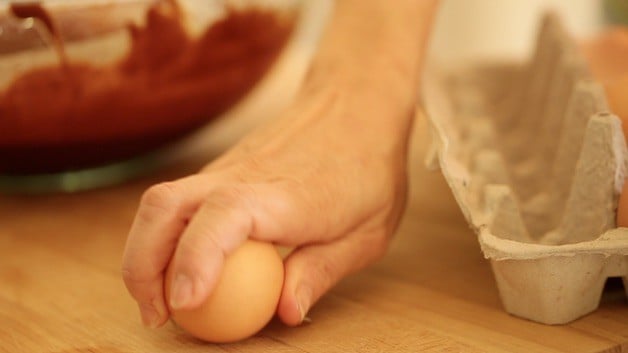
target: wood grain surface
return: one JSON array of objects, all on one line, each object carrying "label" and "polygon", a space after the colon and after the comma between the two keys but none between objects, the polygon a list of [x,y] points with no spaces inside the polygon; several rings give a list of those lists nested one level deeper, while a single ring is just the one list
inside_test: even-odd
[{"label": "wood grain surface", "polygon": [[[221,149],[214,143],[181,145],[178,159],[149,176],[114,187],[76,194],[37,196],[0,196],[0,352],[21,353],[247,352],[527,352],[628,352],[628,306],[619,286],[606,291],[600,308],[594,313],[566,326],[546,326],[513,317],[503,311],[488,262],[483,259],[475,237],[464,221],[440,173],[426,172],[422,161],[428,136],[425,121],[421,119],[414,134],[411,159],[411,196],[407,213],[387,256],[374,266],[343,281],[310,312],[311,322],[297,328],[288,328],[275,321],[257,336],[236,344],[214,345],[198,342],[168,323],[163,329],[151,330],[142,327],[134,303],[125,290],[120,274],[121,255],[127,233],[142,192],[153,183],[183,176],[196,170]],[[210,129],[196,136],[196,141],[217,141],[216,131]]]}]

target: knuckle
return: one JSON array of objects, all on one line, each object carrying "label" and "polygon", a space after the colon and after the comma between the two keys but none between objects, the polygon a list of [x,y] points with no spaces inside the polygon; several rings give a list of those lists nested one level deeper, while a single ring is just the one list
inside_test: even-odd
[{"label": "knuckle", "polygon": [[127,283],[145,283],[149,282],[155,278],[155,274],[159,273],[161,271],[155,268],[154,268],[142,258],[136,255],[134,256],[129,256],[125,252],[121,268],[121,272],[123,280]]},{"label": "knuckle", "polygon": [[148,282],[153,278],[152,273],[153,273],[152,268],[145,266],[146,264],[140,261],[137,261],[137,257],[131,258],[126,255],[121,268],[122,277],[125,283],[144,283]]},{"label": "knuckle", "polygon": [[129,267],[125,265],[122,269],[121,271],[123,280],[127,285],[132,284],[134,284],[140,282],[140,281],[134,271]]},{"label": "knuckle", "polygon": [[173,214],[177,212],[181,205],[179,186],[174,182],[164,182],[151,187],[143,194],[138,212],[138,216],[149,220],[166,215]]},{"label": "knuckle", "polygon": [[149,282],[142,276],[138,275],[138,272],[129,267],[123,267],[121,273],[122,271],[122,276],[125,286],[134,297],[137,297],[140,292],[136,289],[143,284]]},{"label": "knuckle", "polygon": [[149,280],[149,279],[138,274],[138,272],[131,270],[127,268],[122,268],[122,275],[123,281],[130,295],[136,300],[141,302],[144,301],[149,301],[155,296],[155,292],[153,280]]}]

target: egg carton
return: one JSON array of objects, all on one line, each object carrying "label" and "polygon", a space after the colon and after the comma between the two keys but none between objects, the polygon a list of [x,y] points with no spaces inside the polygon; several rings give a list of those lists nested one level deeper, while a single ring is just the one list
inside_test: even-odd
[{"label": "egg carton", "polygon": [[623,277],[624,287],[628,288],[628,230],[617,228],[615,222],[618,197],[624,181],[627,151],[620,120],[609,111],[602,86],[592,78],[575,41],[568,34],[557,16],[549,14],[544,17],[538,32],[535,50],[530,60],[524,63],[498,63],[446,69],[430,68],[425,78],[424,97],[433,137],[427,164],[441,169],[465,217],[477,234],[484,256],[490,261],[504,308],[511,314],[545,324],[565,324],[595,310],[598,306],[607,277]]}]

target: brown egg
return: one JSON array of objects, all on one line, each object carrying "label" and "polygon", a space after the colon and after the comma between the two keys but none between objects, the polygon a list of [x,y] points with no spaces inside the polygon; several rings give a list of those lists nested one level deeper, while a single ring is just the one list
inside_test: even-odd
[{"label": "brown egg", "polygon": [[[622,120],[622,124],[624,135],[628,137],[628,74],[608,82],[604,85],[608,100],[608,102],[612,112]],[[625,64],[628,68],[628,63]]]},{"label": "brown egg", "polygon": [[[215,288],[205,302],[198,308],[191,310],[170,310],[173,321],[183,329],[192,335],[202,340],[215,343],[221,343],[232,342],[244,339],[257,333],[271,320],[275,313],[283,285],[284,271],[282,259],[273,245],[257,241],[247,240],[242,246],[225,259],[223,270]],[[172,271],[168,271],[166,277],[166,297],[169,303],[169,294]]]},{"label": "brown egg", "polygon": [[593,38],[582,43],[581,48],[590,66],[592,72],[596,79],[602,82],[607,82],[615,80],[618,77],[628,74],[628,27],[616,27],[605,30]]}]

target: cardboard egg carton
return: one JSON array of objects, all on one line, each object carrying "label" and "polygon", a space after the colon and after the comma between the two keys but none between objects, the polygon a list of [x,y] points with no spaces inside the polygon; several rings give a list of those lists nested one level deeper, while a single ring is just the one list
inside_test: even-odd
[{"label": "cardboard egg carton", "polygon": [[615,220],[618,197],[624,181],[627,151],[620,120],[609,112],[602,87],[592,79],[575,42],[566,32],[557,16],[547,15],[542,22],[532,58],[525,64],[508,63],[444,70],[428,70],[424,90],[427,114],[430,119],[434,138],[428,163],[440,167],[464,215],[478,235],[483,253],[490,261],[504,307],[511,314],[546,324],[565,324],[597,309],[607,277],[621,277],[628,288],[628,231],[616,228]]}]

